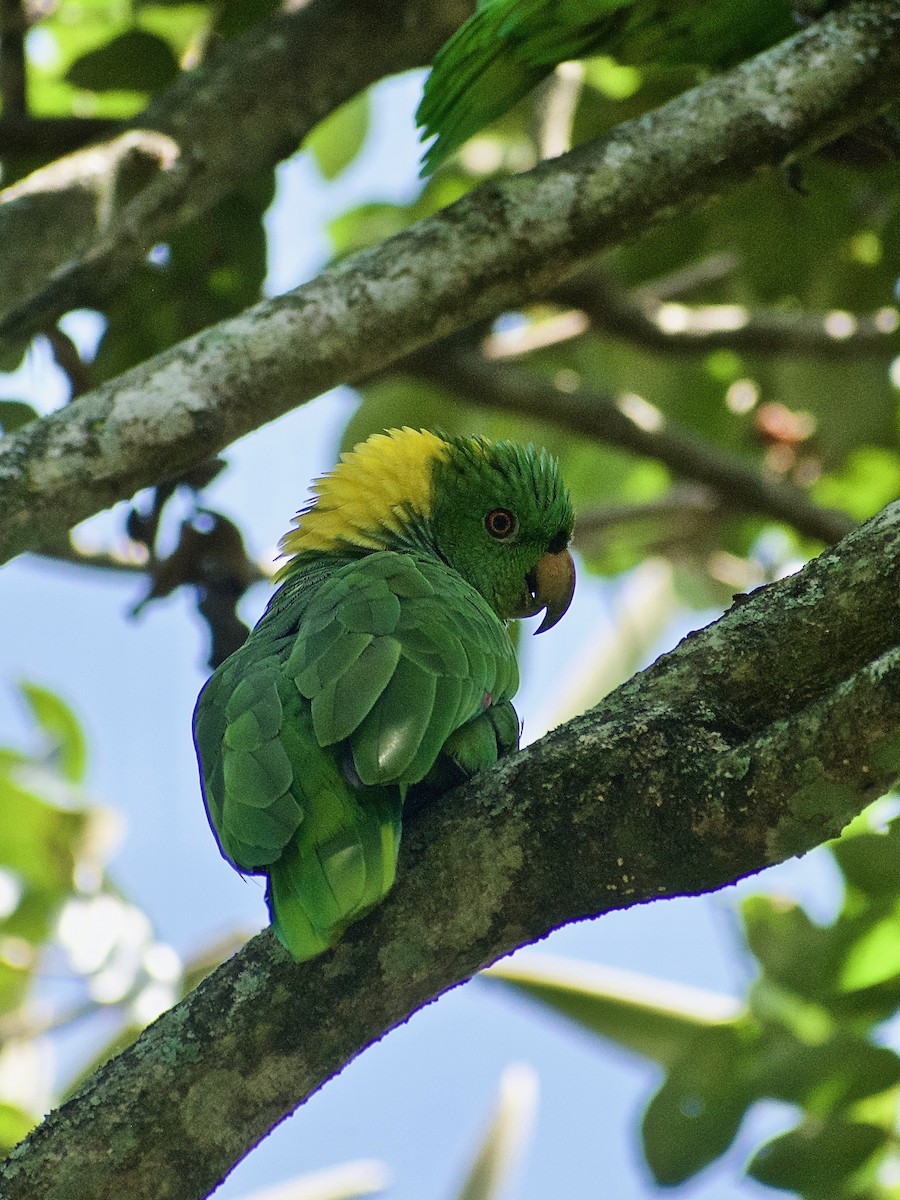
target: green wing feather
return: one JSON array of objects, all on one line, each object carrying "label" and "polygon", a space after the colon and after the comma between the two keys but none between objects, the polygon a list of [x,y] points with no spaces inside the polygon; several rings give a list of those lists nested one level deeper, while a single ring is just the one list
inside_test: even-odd
[{"label": "green wing feather", "polygon": [[241,871],[268,874],[267,898],[275,932],[297,959],[308,959],[334,943],[346,927],[384,897],[394,881],[402,806],[408,787],[428,777],[452,735],[447,753],[469,774],[518,744],[518,723],[509,701],[519,683],[514,651],[505,628],[478,593],[441,562],[379,551],[352,561],[337,560],[327,572],[320,561],[288,578],[246,645],[217,670],[201,693],[195,716],[195,735],[209,818],[223,854]]},{"label": "green wing feather", "polygon": [[482,0],[473,15],[437,53],[416,117],[425,137],[437,136],[423,157],[423,173],[428,173],[476,132],[511,108],[562,62],[604,52],[630,64],[658,63],[726,67],[796,31],[790,0]]}]

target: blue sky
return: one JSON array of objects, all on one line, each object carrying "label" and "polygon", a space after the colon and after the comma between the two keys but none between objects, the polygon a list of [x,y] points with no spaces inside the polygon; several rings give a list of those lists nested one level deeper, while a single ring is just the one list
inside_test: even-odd
[{"label": "blue sky", "polygon": [[[234,1200],[291,1177],[353,1159],[380,1159],[391,1169],[393,1200],[449,1200],[490,1109],[501,1073],[512,1062],[529,1062],[539,1075],[540,1101],[531,1148],[513,1194],[521,1200],[543,1200],[558,1195],[635,1200],[657,1195],[641,1162],[636,1137],[638,1116],[657,1079],[656,1068],[627,1057],[483,981],[473,981],[430,1006],[358,1059],[273,1134],[215,1195]],[[192,705],[205,678],[205,631],[187,594],[152,606],[136,621],[127,616],[142,590],[135,577],[102,575],[25,556],[3,569],[0,600],[7,636],[0,645],[0,744],[21,739],[26,728],[12,685],[21,678],[36,681],[68,699],[85,725],[90,749],[90,791],[99,801],[122,811],[126,833],[112,868],[119,885],[150,916],[159,937],[185,956],[236,927],[252,932],[264,922],[262,886],[235,875],[219,856],[202,810],[190,733]],[[351,204],[369,199],[405,200],[415,193],[418,157],[411,116],[421,77],[411,75],[379,88],[377,129],[359,162],[333,184],[324,184],[306,155],[280,169],[278,196],[268,221],[271,238],[269,292],[275,294],[312,276],[329,254],[324,223]],[[740,947],[734,910],[738,888],[714,896],[654,903],[559,931],[538,948],[737,995],[744,992],[753,967]],[[273,549],[313,476],[328,468],[354,398],[340,391],[306,406],[246,438],[229,452],[231,467],[210,489],[209,503],[237,519],[257,556]],[[582,580],[574,607],[561,626],[527,646],[521,709],[527,729],[542,724],[548,696],[563,691],[593,647],[614,636],[608,622],[625,584]],[[675,1193],[694,1200],[722,1200],[774,1193],[735,1179],[761,1130],[787,1126],[787,1114],[774,1108],[754,1119],[722,1167]],[[778,887],[807,899],[815,915],[826,916],[837,895],[829,859],[815,855],[753,881],[748,890]],[[63,399],[41,350],[0,391],[52,407]],[[648,658],[673,644],[687,629],[673,619]],[[246,600],[245,616],[256,618],[268,592],[260,585]],[[69,327],[87,341],[95,328],[87,317]],[[117,522],[105,515],[89,527],[105,537]],[[104,1031],[95,1025],[83,1033],[98,1040]],[[63,1051],[74,1053],[73,1033]]]}]

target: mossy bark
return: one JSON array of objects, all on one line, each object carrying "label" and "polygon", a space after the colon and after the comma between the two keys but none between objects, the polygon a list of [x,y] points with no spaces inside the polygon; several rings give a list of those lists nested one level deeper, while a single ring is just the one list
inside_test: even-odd
[{"label": "mossy bark", "polygon": [[545,292],[604,248],[622,242],[676,213],[701,205],[756,173],[817,147],[876,113],[900,93],[900,4],[895,0],[854,0],[788,41],[596,141],[512,179],[484,184],[449,208],[326,270],[312,282],[204,331],[0,442],[0,559],[58,541],[60,530],[145,487],[178,475],[241,436],[337,384],[360,381],[412,351]]},{"label": "mossy bark", "polygon": [[900,775],[900,515],[897,502],[796,575],[743,598],[716,624],[694,635],[587,713],[408,819],[397,887],[379,909],[351,929],[335,950],[301,966],[292,963],[268,931],[258,936],[93,1077],[0,1165],[0,1192],[6,1200],[192,1200],[205,1195],[262,1136],[362,1050],[423,1005],[501,956],[565,923],[660,897],[708,892],[829,838]]}]

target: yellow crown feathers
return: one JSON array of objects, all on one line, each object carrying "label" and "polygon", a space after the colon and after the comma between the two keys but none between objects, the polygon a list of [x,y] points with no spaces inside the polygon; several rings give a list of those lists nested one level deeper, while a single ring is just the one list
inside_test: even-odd
[{"label": "yellow crown feathers", "polygon": [[342,455],[334,470],[318,479],[312,486],[313,501],[295,516],[292,529],[280,540],[282,556],[290,558],[305,552],[327,552],[341,549],[349,544],[375,549],[385,546],[385,534],[401,535],[410,510],[426,519],[430,515],[432,499],[432,465],[437,460],[446,458],[450,451],[449,444],[433,432],[406,427],[372,435]]}]

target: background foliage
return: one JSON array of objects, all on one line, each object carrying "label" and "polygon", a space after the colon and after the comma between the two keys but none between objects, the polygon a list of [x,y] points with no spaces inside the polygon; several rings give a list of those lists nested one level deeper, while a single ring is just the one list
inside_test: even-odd
[{"label": "background foliage", "polygon": [[[860,521],[900,494],[898,439],[900,187],[890,128],[879,127],[828,149],[790,174],[771,171],[712,208],[683,215],[610,254],[566,288],[432,353],[435,363],[474,348],[488,369],[471,388],[452,389],[420,358],[363,385],[340,442],[343,449],[382,427],[407,424],[541,441],[560,457],[579,512],[577,546],[588,573],[618,577],[649,558],[666,562],[673,580],[649,629],[619,631],[619,659],[589,662],[580,702],[594,701],[674,621],[684,623],[785,572],[821,547],[790,522],[696,477],[678,451],[635,457],[605,434],[558,421],[553,392],[612,402],[642,428],[700,440],[743,470],[793,485],[797,494]],[[491,977],[660,1066],[663,1078],[641,1119],[642,1152],[660,1186],[687,1181],[727,1150],[749,1108],[768,1097],[795,1106],[792,1127],[760,1146],[747,1167],[755,1181],[814,1200],[883,1200],[900,1194],[896,1125],[900,1080],[894,1021],[900,1002],[900,828],[883,804],[830,847],[844,884],[841,908],[829,925],[816,924],[800,905],[760,893],[741,906],[742,935],[757,971],[744,1002],[673,995],[666,985],[580,972],[570,964],[495,969]],[[229,947],[213,946],[187,963],[155,939],[149,918],[120,891],[107,873],[115,819],[84,792],[86,742],[73,713],[50,692],[28,684],[21,690],[36,728],[31,746],[0,750],[0,1141],[12,1147],[46,1106],[203,977]],[[69,0],[34,6],[4,3],[3,119],[28,118],[29,144],[2,152],[4,187],[53,159],[48,135],[56,119],[76,117],[90,139],[103,119],[112,133],[226,42],[272,16],[271,0],[133,4],[117,0]],[[264,219],[275,192],[275,171],[259,172],[158,246],[99,307],[103,330],[94,354],[84,356],[59,325],[43,332],[73,397],[253,302],[261,295],[270,247]],[[336,258],[368,245],[439,209],[491,175],[527,168],[541,156],[592,137],[675,96],[698,77],[685,67],[627,66],[603,57],[560,71],[534,95],[474,140],[403,203],[369,200],[331,213],[328,234]],[[241,531],[206,495],[223,464],[217,462],[138,498],[102,552],[59,550],[110,570],[142,569],[149,603],[163,604],[184,585],[208,628],[211,660],[219,661],[244,636],[237,612],[243,593],[267,571],[247,555]],[[499,1194],[518,1137],[531,1119],[530,1079],[513,1075],[460,1195],[468,1200]],[[336,180],[363,154],[385,107],[364,93],[322,121],[300,152],[311,156],[322,180]],[[49,1039],[101,1008],[109,1013],[104,1039],[75,1056],[68,1078],[46,1086],[40,1060]],[[522,370],[546,384],[549,400],[536,415],[501,411],[490,381]],[[0,429],[9,434],[37,413],[30,398],[8,394],[0,402]],[[361,1195],[379,1182],[359,1177],[310,1184],[309,1195]],[[27,26],[23,86],[8,67],[17,23]]]}]

